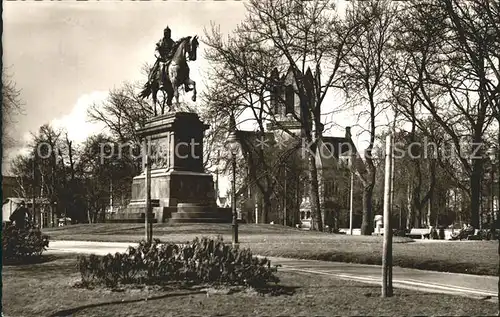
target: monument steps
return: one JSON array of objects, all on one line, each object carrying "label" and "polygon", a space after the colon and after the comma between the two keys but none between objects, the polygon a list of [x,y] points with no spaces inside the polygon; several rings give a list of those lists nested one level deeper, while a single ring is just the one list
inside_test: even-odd
[{"label": "monument steps", "polygon": [[228,219],[225,221],[220,217],[216,218],[172,218],[168,219],[168,223],[230,223],[232,219]]},{"label": "monument steps", "polygon": [[219,212],[174,212],[176,213],[172,213],[171,218],[174,219],[181,219],[194,218],[198,219],[211,218],[221,218],[232,217],[232,215],[230,212],[226,214],[223,214]]}]

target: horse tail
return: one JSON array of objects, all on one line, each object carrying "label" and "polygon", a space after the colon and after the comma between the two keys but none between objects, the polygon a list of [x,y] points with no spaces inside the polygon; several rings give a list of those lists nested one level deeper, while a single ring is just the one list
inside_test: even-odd
[{"label": "horse tail", "polygon": [[143,90],[139,93],[139,97],[143,99],[148,97],[148,96],[152,94],[152,85],[150,81],[148,81],[144,86]]}]

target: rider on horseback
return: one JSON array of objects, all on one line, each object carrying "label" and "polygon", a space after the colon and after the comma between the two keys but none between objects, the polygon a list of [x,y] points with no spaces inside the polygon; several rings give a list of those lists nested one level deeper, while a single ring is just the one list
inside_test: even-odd
[{"label": "rider on horseback", "polygon": [[160,70],[160,64],[161,66],[161,82],[165,83],[167,79],[166,73],[166,69],[173,55],[174,51],[173,49],[176,43],[171,37],[171,29],[167,26],[164,30],[164,36],[156,45],[155,52],[155,56],[157,59],[153,68],[151,74],[155,74],[156,72]]},{"label": "rider on horseback", "polygon": [[[189,67],[186,60],[192,61],[196,60],[196,52],[198,45],[197,35],[193,37],[189,36],[181,38],[177,41],[172,40],[170,28],[167,26],[164,30],[164,37],[156,44],[155,53],[156,60],[150,71],[147,81],[138,96],[143,99],[152,96],[154,111],[156,116],[157,92],[161,90],[164,94],[164,100],[169,107],[172,106],[172,98],[176,98],[177,103],[179,103],[178,87],[183,86],[186,92],[193,91],[192,101],[196,101],[196,83],[189,78]],[[163,114],[165,102],[161,108]]]}]

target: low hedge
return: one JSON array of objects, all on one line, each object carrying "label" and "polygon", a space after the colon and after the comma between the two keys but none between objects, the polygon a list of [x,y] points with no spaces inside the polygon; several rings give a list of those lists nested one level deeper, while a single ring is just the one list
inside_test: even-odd
[{"label": "low hedge", "polygon": [[275,274],[277,270],[277,266],[272,267],[269,259],[253,257],[249,249],[239,249],[224,243],[220,236],[216,239],[202,238],[183,245],[169,243],[163,244],[157,239],[151,245],[142,240],[137,247],[129,247],[127,252],[111,254],[104,256],[78,256],[78,266],[81,276],[81,282],[82,286],[103,285],[114,288],[120,284],[160,284],[168,282],[187,282],[197,284],[213,284],[249,286],[255,288],[264,288],[271,282],[278,283],[279,279]]},{"label": "low hedge", "polygon": [[30,262],[39,258],[49,245],[49,238],[47,235],[43,235],[39,228],[30,223],[25,227],[18,227],[8,222],[4,222],[2,225],[2,259],[5,264]]}]

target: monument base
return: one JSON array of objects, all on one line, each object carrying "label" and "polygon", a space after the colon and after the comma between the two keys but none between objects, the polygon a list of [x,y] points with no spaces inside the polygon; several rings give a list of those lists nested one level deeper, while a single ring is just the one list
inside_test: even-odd
[{"label": "monument base", "polygon": [[[138,136],[145,141],[143,150],[147,149],[150,155],[151,181],[151,199],[156,201],[151,210],[157,222],[190,223],[196,222],[227,223],[232,221],[232,214],[230,208],[219,208],[216,204],[214,186],[212,176],[204,172],[203,159],[203,135],[208,126],[201,121],[196,113],[182,112],[172,112],[151,119],[142,127],[137,130]],[[131,200],[126,210],[116,215],[112,221],[143,221],[146,210],[146,176],[144,172],[133,179]],[[146,161],[145,155],[142,162]]]},{"label": "monument base", "polygon": [[[232,220],[232,213],[231,208],[222,208],[217,206],[215,202],[212,176],[209,174],[184,171],[153,170],[151,173],[151,198],[158,200],[159,207],[152,207],[153,217],[157,223],[230,223]],[[115,216],[111,221],[125,222],[128,220],[131,222],[144,221],[144,215],[146,211],[145,192],[145,174],[134,177],[132,187],[132,200],[125,211]]]}]

